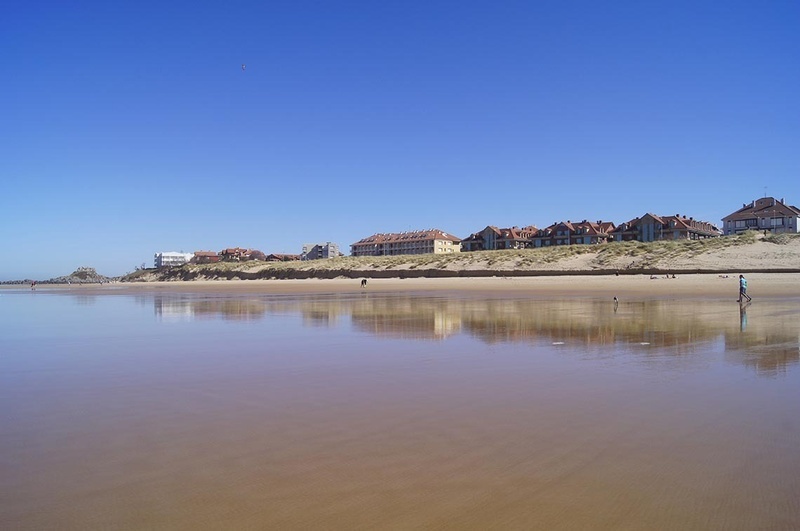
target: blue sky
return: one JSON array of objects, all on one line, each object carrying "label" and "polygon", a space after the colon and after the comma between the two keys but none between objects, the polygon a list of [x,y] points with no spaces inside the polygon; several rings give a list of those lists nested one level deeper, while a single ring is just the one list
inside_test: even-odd
[{"label": "blue sky", "polygon": [[16,2],[3,7],[0,30],[0,279],[49,278],[89,265],[106,275],[124,274],[162,251],[218,250],[231,246],[258,248],[265,252],[299,253],[303,243],[333,241],[342,248],[372,233],[437,228],[464,237],[487,226],[546,225],[558,220],[601,219],[619,223],[646,212],[687,215],[716,223],[745,202],[767,194],[800,205],[800,3],[793,1],[732,1],[310,2],[280,2]]}]

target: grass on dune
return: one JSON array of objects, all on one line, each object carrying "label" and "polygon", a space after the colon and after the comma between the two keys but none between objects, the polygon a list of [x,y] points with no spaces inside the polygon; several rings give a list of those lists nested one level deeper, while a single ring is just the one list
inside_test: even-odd
[{"label": "grass on dune", "polygon": [[[465,268],[482,269],[506,269],[523,268],[530,269],[569,260],[587,254],[594,254],[593,267],[609,266],[617,260],[635,256],[637,268],[648,268],[671,259],[690,258],[705,253],[756,242],[758,236],[756,232],[750,231],[739,235],[697,240],[642,242],[614,242],[597,245],[568,245],[529,249],[468,252],[448,254],[432,254],[358,257],[346,256],[323,260],[280,262],[222,262],[211,264],[191,264],[182,267],[186,270],[211,276],[216,272],[242,271],[327,270],[352,270],[356,271],[387,270],[406,268],[414,270],[455,269]],[[767,235],[762,241],[783,245],[800,238],[800,235]]]}]

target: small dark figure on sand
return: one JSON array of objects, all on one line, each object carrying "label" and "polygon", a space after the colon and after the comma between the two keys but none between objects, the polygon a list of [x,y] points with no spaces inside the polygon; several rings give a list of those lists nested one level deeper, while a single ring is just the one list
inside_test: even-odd
[{"label": "small dark figure on sand", "polygon": [[739,277],[739,298],[736,302],[743,302],[745,298],[749,303],[752,299],[747,293],[747,281],[744,276],[740,274]]},{"label": "small dark figure on sand", "polygon": [[367,280],[366,278],[361,280],[361,288],[366,288],[367,284]]}]

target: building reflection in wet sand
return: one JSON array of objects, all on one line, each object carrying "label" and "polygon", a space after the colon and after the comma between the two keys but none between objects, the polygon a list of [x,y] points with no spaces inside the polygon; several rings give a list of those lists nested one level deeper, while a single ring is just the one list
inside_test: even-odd
[{"label": "building reflection in wet sand", "polygon": [[406,295],[376,296],[366,294],[362,296],[322,296],[298,298],[279,297],[211,298],[156,296],[153,300],[156,315],[165,320],[186,319],[207,319],[254,320],[263,318],[268,314],[301,314],[305,326],[331,326],[347,318],[355,330],[386,337],[425,340],[442,340],[459,333],[467,334],[489,344],[504,342],[552,343],[574,349],[590,349],[615,345],[645,355],[681,357],[719,341],[729,354],[728,359],[753,368],[764,375],[775,374],[800,361],[800,321],[790,316],[795,309],[777,304],[757,307],[731,305],[727,303],[694,301],[690,306],[675,300],[647,300],[618,303],[605,300],[473,299]]},{"label": "building reflection in wet sand", "polygon": [[516,529],[800,529],[800,440],[797,300],[758,302],[740,308],[735,302],[679,301],[542,300],[449,295],[359,293],[325,296],[233,295],[156,291],[135,296],[98,295],[91,304],[68,295],[25,292],[0,296],[0,457],[0,528],[7,529]]}]

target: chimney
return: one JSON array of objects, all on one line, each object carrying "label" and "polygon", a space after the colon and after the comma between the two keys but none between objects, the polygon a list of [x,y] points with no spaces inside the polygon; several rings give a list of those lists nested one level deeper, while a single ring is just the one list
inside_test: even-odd
[{"label": "chimney", "polygon": [[785,204],[785,198],[781,198],[780,202],[781,204]]}]

